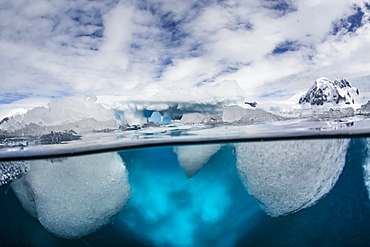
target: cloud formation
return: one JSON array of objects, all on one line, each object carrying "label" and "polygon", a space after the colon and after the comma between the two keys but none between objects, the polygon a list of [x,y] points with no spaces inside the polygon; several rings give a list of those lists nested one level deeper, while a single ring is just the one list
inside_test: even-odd
[{"label": "cloud formation", "polygon": [[180,1],[166,0],[120,1],[116,0],[98,1],[80,0],[76,1],[38,0],[33,1],[21,0],[17,1],[0,0],[0,102],[6,104],[27,98],[44,97],[59,97],[81,93],[94,95],[109,94],[122,95],[153,94],[159,91],[195,87],[228,79],[238,81],[248,97],[255,99],[268,95],[288,95],[307,88],[317,77],[328,76],[359,77],[369,75],[370,61],[366,55],[370,49],[370,2],[354,0],[306,1],[302,0],[267,0],[245,1],[230,0],[218,1]]}]

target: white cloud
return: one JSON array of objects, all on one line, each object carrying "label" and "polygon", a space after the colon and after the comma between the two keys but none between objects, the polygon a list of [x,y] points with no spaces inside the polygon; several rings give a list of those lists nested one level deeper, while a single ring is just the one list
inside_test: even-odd
[{"label": "white cloud", "polygon": [[[356,13],[355,4],[363,7],[363,11],[369,12],[369,8],[357,0],[297,1],[225,1],[221,2],[179,1],[166,0],[156,1],[55,1],[38,0],[32,1],[9,1],[3,0],[0,4],[0,64],[1,102],[11,102],[13,95],[45,97],[69,95],[81,93],[90,94],[115,94],[126,95],[155,93],[160,90],[195,87],[201,84],[216,82],[226,79],[236,79],[251,97],[257,97],[279,90],[295,92],[311,85],[316,77],[337,75],[354,77],[368,75],[369,60],[365,55],[369,49],[369,20],[353,32],[342,31],[333,34],[334,23]],[[279,45],[284,52],[280,54],[271,54]]]}]

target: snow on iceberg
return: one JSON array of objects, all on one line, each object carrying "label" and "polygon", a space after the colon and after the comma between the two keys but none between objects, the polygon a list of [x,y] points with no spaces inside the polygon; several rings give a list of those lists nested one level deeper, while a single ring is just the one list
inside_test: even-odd
[{"label": "snow on iceberg", "polygon": [[10,117],[0,125],[0,130],[11,132],[19,132],[31,130],[36,133],[28,133],[26,134],[37,135],[48,133],[51,131],[62,131],[72,129],[77,132],[82,132],[96,129],[117,128],[118,126],[113,113],[96,103],[97,99],[96,97],[88,97],[81,95],[58,99],[51,99],[47,107],[36,107],[28,111],[24,114]]},{"label": "snow on iceberg", "polygon": [[345,163],[345,158],[349,140],[341,139],[331,139],[325,140],[323,139],[319,141],[312,140],[248,143],[239,143],[235,145],[237,158],[237,168],[241,178],[249,193],[259,201],[261,206],[264,211],[273,217],[281,216],[293,213],[313,205],[330,191],[335,184],[341,173]]},{"label": "snow on iceberg", "polygon": [[326,103],[338,104],[342,103],[350,105],[355,103],[355,99],[359,94],[359,90],[351,86],[347,80],[343,79],[337,79],[332,81],[324,77],[321,77],[315,81],[314,85],[308,90],[306,94],[302,96],[299,100],[299,104],[303,104],[308,103],[311,105],[322,105]]},{"label": "snow on iceberg", "polygon": [[117,116],[121,121],[121,125],[140,125],[147,122],[148,120],[154,112],[158,112],[164,117],[171,117],[171,119],[180,119],[183,113],[193,113],[197,112],[214,114],[217,113],[221,114],[225,106],[232,105],[238,105],[243,104],[245,97],[244,91],[238,84],[236,81],[225,81],[213,86],[208,86],[165,92],[160,92],[154,95],[148,96],[144,96],[142,95],[130,97],[112,96],[99,96],[98,101],[107,108],[115,111]]},{"label": "snow on iceberg", "polygon": [[363,115],[369,115],[370,113],[370,99],[368,102],[362,105],[361,106],[358,110],[357,108],[357,113]]},{"label": "snow on iceberg", "polygon": [[188,178],[192,177],[196,173],[202,168],[204,164],[206,164],[213,155],[221,148],[221,144],[209,144],[207,145],[193,145],[179,146],[175,146],[173,149],[177,156],[180,165],[184,170]]},{"label": "snow on iceberg", "polygon": [[235,105],[226,107],[225,108],[223,112],[222,119],[225,122],[231,123],[235,122],[246,123],[252,123],[259,122],[274,121],[281,120],[281,117],[263,110],[261,109],[248,109]]},{"label": "snow on iceberg", "polygon": [[180,121],[178,121],[179,123],[184,124],[213,124],[222,123],[222,117],[220,114],[200,113],[196,112],[194,113],[184,113]]},{"label": "snow on iceberg", "polygon": [[47,231],[59,237],[68,239],[77,238],[87,235],[99,229],[111,221],[112,217],[116,215],[123,207],[127,202],[130,197],[130,187],[128,181],[128,174],[125,166],[119,155],[115,153],[106,153],[87,156],[70,157],[63,160],[42,160],[30,161],[28,173],[11,184],[12,188],[26,210],[33,216],[37,218]]}]

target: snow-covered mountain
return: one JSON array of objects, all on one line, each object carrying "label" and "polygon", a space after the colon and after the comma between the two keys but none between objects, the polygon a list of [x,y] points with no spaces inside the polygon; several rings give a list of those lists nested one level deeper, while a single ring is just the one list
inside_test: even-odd
[{"label": "snow-covered mountain", "polygon": [[343,103],[349,105],[355,103],[355,98],[359,96],[359,90],[356,88],[351,86],[347,80],[342,78],[332,81],[325,77],[321,77],[315,81],[314,85],[308,90],[306,94],[302,96],[299,100],[299,104],[304,104],[308,103],[311,105],[322,105],[326,103],[338,104]]}]

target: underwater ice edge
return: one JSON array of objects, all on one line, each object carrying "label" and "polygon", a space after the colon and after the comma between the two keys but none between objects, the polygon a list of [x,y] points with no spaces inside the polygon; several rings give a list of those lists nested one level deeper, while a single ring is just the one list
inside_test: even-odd
[{"label": "underwater ice edge", "polygon": [[[334,185],[337,178],[335,179],[336,176],[334,175]],[[241,114],[234,114],[234,116],[240,116]],[[224,117],[226,115],[224,114],[223,118],[224,117],[224,119],[226,119],[226,117]],[[185,169],[186,169],[185,166],[182,166]],[[339,168],[339,171],[341,171],[341,168]],[[322,186],[319,186],[320,189]],[[343,162],[339,162],[339,163],[343,163]],[[333,182],[329,182],[329,184]],[[237,110],[240,110],[237,108]],[[214,152],[211,152],[211,153],[214,153]],[[340,153],[343,153],[343,152],[340,152]],[[303,203],[306,203],[306,202],[303,202]],[[201,164],[202,162],[200,162]],[[191,164],[190,162],[189,164]],[[329,187],[330,187],[330,184]],[[277,188],[280,189],[280,188]],[[256,198],[259,199],[259,198]],[[185,156],[186,157],[186,155]],[[329,189],[330,190],[330,188]],[[225,112],[224,112],[225,113]],[[270,116],[270,115],[269,116]],[[307,141],[306,141],[307,142]],[[193,153],[193,152],[192,152]],[[212,155],[212,154],[211,154]],[[184,156],[184,155],[183,155]],[[272,157],[273,157],[273,156]],[[186,162],[185,162],[186,163]],[[187,174],[188,175],[188,174]],[[250,180],[250,179],[249,179]],[[325,186],[324,186],[325,187]],[[325,194],[325,193],[324,193]],[[289,205],[288,206],[289,206]]]},{"label": "underwater ice edge", "polygon": [[2,229],[3,234],[10,234],[2,240],[5,246],[7,241],[39,245],[43,243],[61,246],[84,246],[83,240],[93,246],[104,244],[111,246],[118,244],[130,243],[134,246],[189,246],[210,244],[224,246],[278,245],[283,246],[288,244],[307,245],[318,243],[340,246],[352,245],[363,246],[369,242],[369,198],[364,182],[364,171],[361,167],[367,165],[367,141],[363,139],[352,139],[346,151],[345,164],[337,182],[330,192],[313,206],[293,214],[276,218],[272,218],[263,213],[255,199],[249,195],[238,175],[233,147],[225,144],[191,179],[186,177],[184,171],[178,163],[172,147],[161,147],[119,152],[127,167],[132,194],[127,204],[115,218],[113,222],[102,229],[81,239],[66,241],[48,234],[37,221],[25,213],[13,193],[5,187],[1,188],[2,212],[7,212],[2,219],[2,225],[7,227]]}]

